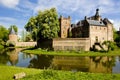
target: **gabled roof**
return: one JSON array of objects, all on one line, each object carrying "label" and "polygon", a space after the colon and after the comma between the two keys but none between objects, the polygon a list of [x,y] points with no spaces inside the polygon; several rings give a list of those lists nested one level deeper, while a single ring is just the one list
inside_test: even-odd
[{"label": "gabled roof", "polygon": [[16,33],[13,28],[14,27],[12,27],[9,34],[16,34]]},{"label": "gabled roof", "polygon": [[103,22],[102,21],[92,20],[87,20],[87,22],[91,25],[101,26],[105,26]]}]

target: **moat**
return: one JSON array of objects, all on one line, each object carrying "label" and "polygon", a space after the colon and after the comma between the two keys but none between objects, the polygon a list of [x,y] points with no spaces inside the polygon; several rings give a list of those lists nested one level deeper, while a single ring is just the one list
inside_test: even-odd
[{"label": "moat", "polygon": [[79,71],[87,72],[100,73],[120,73],[120,56],[112,56],[106,57],[108,56],[103,56],[91,57],[93,56],[87,57],[67,56],[54,56],[42,55],[38,55],[28,54],[21,52],[18,51],[20,50],[12,50],[12,51],[1,53],[0,54],[0,64],[3,65],[11,66],[26,67],[30,68],[45,69],[63,70],[64,70],[76,72]]}]

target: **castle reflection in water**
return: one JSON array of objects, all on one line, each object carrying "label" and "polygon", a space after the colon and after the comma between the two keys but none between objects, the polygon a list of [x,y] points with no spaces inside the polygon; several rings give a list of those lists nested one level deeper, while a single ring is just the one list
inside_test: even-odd
[{"label": "castle reflection in water", "polygon": [[[110,56],[109,57],[105,56],[98,56],[96,57],[92,56],[88,57],[84,56],[86,57],[68,56],[56,56],[40,55],[26,54],[18,51],[22,50],[20,49],[16,49],[8,52],[2,53],[0,55],[0,64],[11,65],[23,67],[35,68],[42,69],[48,69],[48,68],[57,70],[61,70],[74,71],[74,72],[79,71],[87,72],[100,73],[112,73],[115,72],[113,73],[117,72],[112,70],[114,70],[115,67],[119,67],[120,65],[120,57]],[[120,73],[120,70],[115,69],[116,70]],[[119,64],[118,65],[116,64],[117,60]]]}]

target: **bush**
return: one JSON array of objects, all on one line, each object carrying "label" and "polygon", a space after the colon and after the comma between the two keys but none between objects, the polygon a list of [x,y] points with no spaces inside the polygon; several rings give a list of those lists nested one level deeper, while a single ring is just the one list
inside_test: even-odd
[{"label": "bush", "polygon": [[113,50],[112,51],[114,50],[116,46],[114,42],[110,41],[105,41],[101,44],[104,45],[106,45],[108,49],[107,51]]}]

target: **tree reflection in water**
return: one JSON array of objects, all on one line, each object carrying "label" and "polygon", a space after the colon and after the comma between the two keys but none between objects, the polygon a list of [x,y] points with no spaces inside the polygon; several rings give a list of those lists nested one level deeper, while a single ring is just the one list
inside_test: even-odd
[{"label": "tree reflection in water", "polygon": [[99,57],[90,57],[92,60],[96,65],[97,66],[93,69],[98,70],[102,69],[101,70],[101,72],[107,73],[111,73],[112,71],[112,67],[116,66],[115,65],[115,57],[109,56],[110,57],[106,56],[103,56]]},{"label": "tree reflection in water", "polygon": [[4,52],[6,51],[2,50],[1,49],[0,56],[0,64],[4,65],[3,64],[5,65],[9,59],[9,56],[5,53]]},{"label": "tree reflection in water", "polygon": [[102,58],[101,56],[95,57],[97,56],[91,56],[90,59],[92,59],[93,62],[95,62],[95,67],[97,68],[99,65]]},{"label": "tree reflection in water", "polygon": [[36,68],[45,69],[49,68],[53,58],[53,56],[41,55],[37,55],[37,58],[33,58],[30,62],[30,65],[27,67],[32,68]]}]

